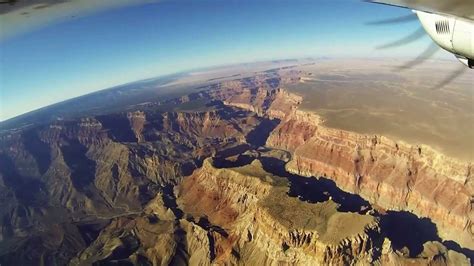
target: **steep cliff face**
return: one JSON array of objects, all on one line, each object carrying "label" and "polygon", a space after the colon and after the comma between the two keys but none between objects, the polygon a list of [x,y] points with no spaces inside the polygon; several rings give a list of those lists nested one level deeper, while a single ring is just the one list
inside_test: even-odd
[{"label": "steep cliff face", "polygon": [[391,242],[386,238],[382,247],[382,253],[379,261],[376,262],[376,265],[467,265],[471,265],[470,261],[463,255],[457,252],[447,249],[444,245],[439,242],[435,241],[426,242],[423,246],[423,252],[416,258],[410,258],[406,256],[407,250],[397,251],[392,249]]},{"label": "steep cliff face", "polygon": [[[25,257],[25,264],[43,255],[45,262],[51,260],[61,263],[65,262],[54,256],[61,247],[70,249],[69,253],[74,254],[86,246],[76,226],[64,226],[71,220],[79,224],[99,219],[107,220],[114,217],[141,213],[144,205],[152,199],[165,185],[178,183],[183,176],[188,175],[207,157],[219,152],[246,144],[247,135],[254,130],[265,120],[243,110],[222,106],[202,112],[146,112],[142,111],[104,115],[68,121],[57,121],[51,124],[34,127],[2,135],[0,150],[0,194],[3,199],[0,203],[0,240],[6,244],[0,247],[0,256],[7,262],[24,253],[33,246],[43,246],[38,252]],[[74,239],[68,248],[65,243],[66,239]]]},{"label": "steep cliff face", "polygon": [[[400,237],[410,241],[409,235],[393,237],[395,233],[386,224],[389,217],[376,211],[369,211],[364,214],[344,211],[348,206],[334,202],[331,196],[338,197],[330,191],[328,199],[315,202],[306,201],[304,195],[290,195],[290,187],[295,186],[294,182],[286,178],[276,176],[265,171],[260,160],[256,159],[251,163],[239,167],[217,168],[215,160],[207,159],[201,168],[197,170],[177,187],[178,205],[192,225],[196,220],[207,233],[211,254],[209,263],[216,264],[251,265],[340,265],[344,264],[359,265],[375,264],[406,265],[431,265],[435,263],[441,265],[470,265],[469,261],[464,255],[449,249],[438,241],[428,241],[420,246],[420,254],[413,256],[413,250],[397,247],[400,243],[391,244],[390,238],[398,243]],[[264,155],[257,152],[253,155],[265,160],[270,153]],[[194,231],[185,230],[187,238],[193,237]],[[404,220],[392,220],[393,223],[400,223],[403,227]],[[191,257],[194,251],[188,248]],[[207,243],[202,236],[201,243]],[[237,160],[232,164],[241,164]],[[322,193],[313,190],[313,194]],[[205,260],[199,262],[206,265]],[[206,226],[202,226],[204,219]]]},{"label": "steep cliff face", "polygon": [[162,199],[162,194],[158,194],[156,198],[149,203],[140,214],[136,215],[121,216],[113,219],[101,230],[99,235],[83,250],[78,253],[70,262],[71,265],[89,265],[93,263],[118,262],[125,260],[138,264],[152,263],[154,265],[166,265],[171,262],[178,247],[178,243],[175,237],[175,232],[178,229],[174,221],[175,217],[171,210],[164,207]]},{"label": "steep cliff face", "polygon": [[[380,136],[367,136],[325,127],[318,115],[296,110],[303,99],[280,88],[286,83],[299,81],[299,73],[294,72],[281,76],[274,70],[251,77],[213,84],[201,91],[160,103],[147,103],[138,110],[99,115],[12,130],[0,136],[0,264],[65,264],[78,265],[120,263],[148,265],[221,265],[329,264],[452,265],[470,265],[469,260],[437,236],[435,222],[444,239],[453,239],[465,247],[472,248],[472,197],[473,187],[471,166],[448,158],[425,146],[415,147]],[[179,111],[163,111],[163,106],[185,105],[194,106],[196,102],[207,103],[195,110]],[[407,210],[430,219],[421,219],[410,213],[390,210]],[[468,255],[470,250],[454,247]]]},{"label": "steep cliff face", "polygon": [[216,254],[215,260],[224,262],[229,260],[229,256],[237,256],[239,264],[250,265],[274,264],[279,263],[312,265],[316,264],[367,263],[375,257],[374,241],[380,241],[380,231],[377,218],[371,216],[337,211],[338,205],[331,200],[313,205],[288,196],[288,180],[275,176],[264,171],[258,159],[248,165],[239,168],[219,169],[214,167],[211,160],[205,160],[203,167],[187,178],[178,188],[178,202],[184,212],[195,217],[206,217],[212,224],[220,227],[228,234],[227,241],[238,254]]},{"label": "steep cliff face", "polygon": [[295,111],[297,107],[302,101],[302,97],[289,93],[281,88],[281,83],[286,82],[295,82],[299,79],[293,74],[291,75],[279,76],[275,71],[263,74],[259,74],[254,77],[222,82],[208,87],[208,88],[199,92],[168,101],[174,104],[180,104],[200,99],[215,100],[222,101],[225,105],[236,107],[253,112],[261,116],[267,116],[278,119],[283,119],[289,114]]},{"label": "steep cliff face", "polygon": [[[320,117],[316,114],[297,110],[297,106],[301,103],[302,98],[281,89],[273,89],[267,95],[267,100],[256,101],[247,97],[230,98],[224,103],[250,110],[262,110],[263,115],[277,118],[282,121],[270,135],[266,142],[267,146],[290,151],[293,159],[287,164],[287,170],[293,173],[309,177],[324,176],[335,181],[338,186],[347,191],[359,194],[376,206],[385,209],[410,211],[422,217],[428,217],[435,222],[442,239],[453,240],[470,249],[474,249],[474,227],[473,222],[474,214],[472,201],[474,193],[474,183],[472,175],[472,165],[448,157],[425,145],[414,146],[382,136],[366,135],[326,127]],[[285,82],[296,82],[294,78]],[[238,85],[234,83],[234,91]]]},{"label": "steep cliff face", "polygon": [[293,156],[286,168],[291,172],[306,176],[324,176],[332,179],[344,190],[356,193],[373,203],[385,209],[402,210],[408,210],[424,217],[429,217],[436,223],[443,238],[456,240],[463,245],[470,248],[474,248],[472,222],[474,213],[472,209],[472,197],[474,190],[470,165],[461,163],[446,157],[425,146],[410,146],[404,143],[396,142],[382,136],[373,136],[361,135],[345,131],[327,128],[321,124],[321,120],[318,116],[298,111],[281,124],[272,133],[266,144],[270,146],[292,151]]}]

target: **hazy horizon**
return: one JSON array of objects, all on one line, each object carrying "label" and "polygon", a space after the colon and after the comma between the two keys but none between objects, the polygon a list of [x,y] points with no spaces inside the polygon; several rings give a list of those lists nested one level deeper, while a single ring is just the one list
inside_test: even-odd
[{"label": "hazy horizon", "polygon": [[[0,41],[2,78],[0,122],[53,104],[101,90],[137,81],[203,68],[252,62],[279,60],[287,58],[323,57],[391,58],[416,57],[430,42],[429,38],[396,49],[376,50],[376,46],[404,37],[420,26],[415,22],[383,26],[368,26],[366,22],[408,15],[409,10],[366,3],[356,0],[348,1],[280,1],[274,2],[264,1],[205,1],[198,3],[187,1],[168,1],[111,9],[34,29]],[[444,52],[441,57],[448,58]]]},{"label": "hazy horizon", "polygon": [[[407,60],[411,59],[407,57],[403,58],[380,57],[368,58],[356,58],[358,57],[350,58],[326,57],[315,58],[317,57],[304,57],[300,58],[277,58],[269,60],[262,60],[243,62],[232,64],[224,64],[200,67],[162,75],[152,76],[141,79],[124,82],[100,89],[57,101],[37,108],[5,119],[0,121],[0,124],[8,121],[46,108],[85,96],[99,92],[116,89],[126,86],[148,81],[158,80],[177,75],[193,74],[199,72],[211,71],[211,72],[232,67],[236,67],[246,65],[254,65],[262,63],[268,63],[280,61],[300,61],[307,60],[316,62],[319,60],[342,61],[350,61],[356,59],[365,60],[394,60],[398,61]],[[434,58],[429,60],[438,61],[450,61],[457,65],[459,63],[453,59]]]}]

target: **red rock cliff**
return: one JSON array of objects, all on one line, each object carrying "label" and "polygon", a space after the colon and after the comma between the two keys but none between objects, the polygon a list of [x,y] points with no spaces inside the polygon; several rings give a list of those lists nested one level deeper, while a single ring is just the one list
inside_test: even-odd
[{"label": "red rock cliff", "polygon": [[302,111],[296,111],[288,114],[287,118],[272,132],[267,142],[268,146],[292,151],[293,158],[287,165],[287,170],[305,176],[325,176],[334,180],[338,186],[347,191],[357,193],[374,204],[386,209],[410,211],[420,216],[431,218],[437,224],[440,235],[446,239],[452,239],[469,248],[474,248],[473,233],[474,229],[472,204],[474,185],[472,177],[471,164],[459,162],[440,153],[426,146],[413,146],[381,136],[357,134],[352,132],[324,127],[320,116]]}]

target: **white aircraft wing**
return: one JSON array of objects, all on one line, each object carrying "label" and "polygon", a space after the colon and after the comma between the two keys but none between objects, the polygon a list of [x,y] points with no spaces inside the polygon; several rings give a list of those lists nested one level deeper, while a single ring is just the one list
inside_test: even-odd
[{"label": "white aircraft wing", "polygon": [[0,42],[5,39],[13,36],[16,34],[59,21],[71,19],[77,16],[85,15],[102,10],[124,6],[152,3],[160,0],[0,0]]},{"label": "white aircraft wing", "polygon": [[466,19],[470,20],[474,20],[474,0],[370,0],[367,2],[372,2],[396,6],[408,8],[416,10],[434,13],[452,16]]}]

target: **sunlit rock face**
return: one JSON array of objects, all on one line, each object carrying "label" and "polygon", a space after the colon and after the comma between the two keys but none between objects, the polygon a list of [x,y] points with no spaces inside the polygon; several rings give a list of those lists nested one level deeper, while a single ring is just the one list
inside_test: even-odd
[{"label": "sunlit rock face", "polygon": [[222,262],[234,260],[242,264],[274,264],[278,263],[295,264],[337,264],[353,262],[370,262],[374,255],[374,243],[381,238],[376,217],[359,214],[338,212],[336,203],[330,200],[315,204],[302,202],[296,198],[288,197],[288,181],[264,171],[260,162],[256,160],[246,166],[224,169],[218,169],[212,166],[212,160],[206,160],[202,168],[191,175],[178,187],[179,204],[185,212],[195,217],[206,217],[210,223],[223,229],[228,236],[226,245],[231,245],[236,250],[240,251],[237,256],[224,247],[215,247],[220,253],[215,254],[215,260]]},{"label": "sunlit rock face", "polygon": [[0,133],[0,264],[61,264],[80,265],[118,263],[145,265],[187,264],[192,265],[341,265],[345,264],[434,265],[469,265],[472,256],[471,207],[472,182],[470,166],[451,159],[426,146],[413,146],[381,136],[366,135],[325,127],[319,115],[297,109],[304,99],[284,89],[286,85],[300,82],[302,72],[273,70],[247,77],[228,79],[202,85],[199,90],[166,100],[127,106],[120,111],[93,113],[30,125]]},{"label": "sunlit rock face", "polygon": [[[265,115],[278,118],[282,121],[270,135],[267,141],[267,146],[292,151],[292,159],[287,165],[287,170],[300,175],[311,177],[325,176],[333,180],[343,189],[360,195],[374,204],[386,209],[411,211],[422,217],[428,217],[435,221],[442,238],[454,240],[469,248],[474,248],[474,231],[472,222],[474,217],[471,200],[474,193],[474,182],[472,176],[471,164],[448,157],[426,145],[411,145],[379,135],[366,135],[325,127],[320,116],[311,112],[297,110],[297,106],[302,102],[301,97],[282,90],[274,90],[266,96],[272,100],[249,100],[245,97],[230,98],[226,103],[252,110],[263,110]],[[294,73],[285,74],[293,78],[289,82],[295,82]],[[253,107],[259,103],[261,107]]]},{"label": "sunlit rock face", "polygon": [[[0,239],[6,243],[32,237],[40,238],[42,244],[31,243],[41,247],[40,253],[52,260],[57,249],[68,248],[73,253],[84,248],[86,244],[79,235],[81,229],[66,224],[71,220],[80,224],[95,220],[141,213],[144,205],[156,196],[162,186],[178,183],[183,176],[188,175],[197,167],[201,165],[203,159],[222,150],[246,143],[246,135],[264,120],[252,114],[225,107],[203,112],[181,113],[170,112],[160,113],[135,112],[104,115],[68,121],[58,121],[51,124],[36,127],[11,135],[3,136],[0,157],[1,167],[0,171],[2,204]],[[74,233],[72,246],[64,246],[64,235]],[[30,247],[28,241],[23,248],[25,253]],[[25,257],[26,262],[34,258]]]},{"label": "sunlit rock face", "polygon": [[334,180],[344,190],[356,193],[373,203],[383,208],[397,210],[408,210],[424,217],[429,217],[436,223],[441,234],[444,238],[451,239],[458,241],[467,247],[474,247],[472,225],[473,214],[471,204],[471,197],[473,190],[472,175],[469,164],[464,164],[448,158],[425,146],[411,146],[401,142],[396,142],[382,136],[374,136],[362,135],[340,130],[331,129],[322,125],[318,116],[298,111],[278,126],[267,141],[267,145],[292,151],[293,155],[292,159],[287,166],[288,171],[305,176],[324,176]]}]

